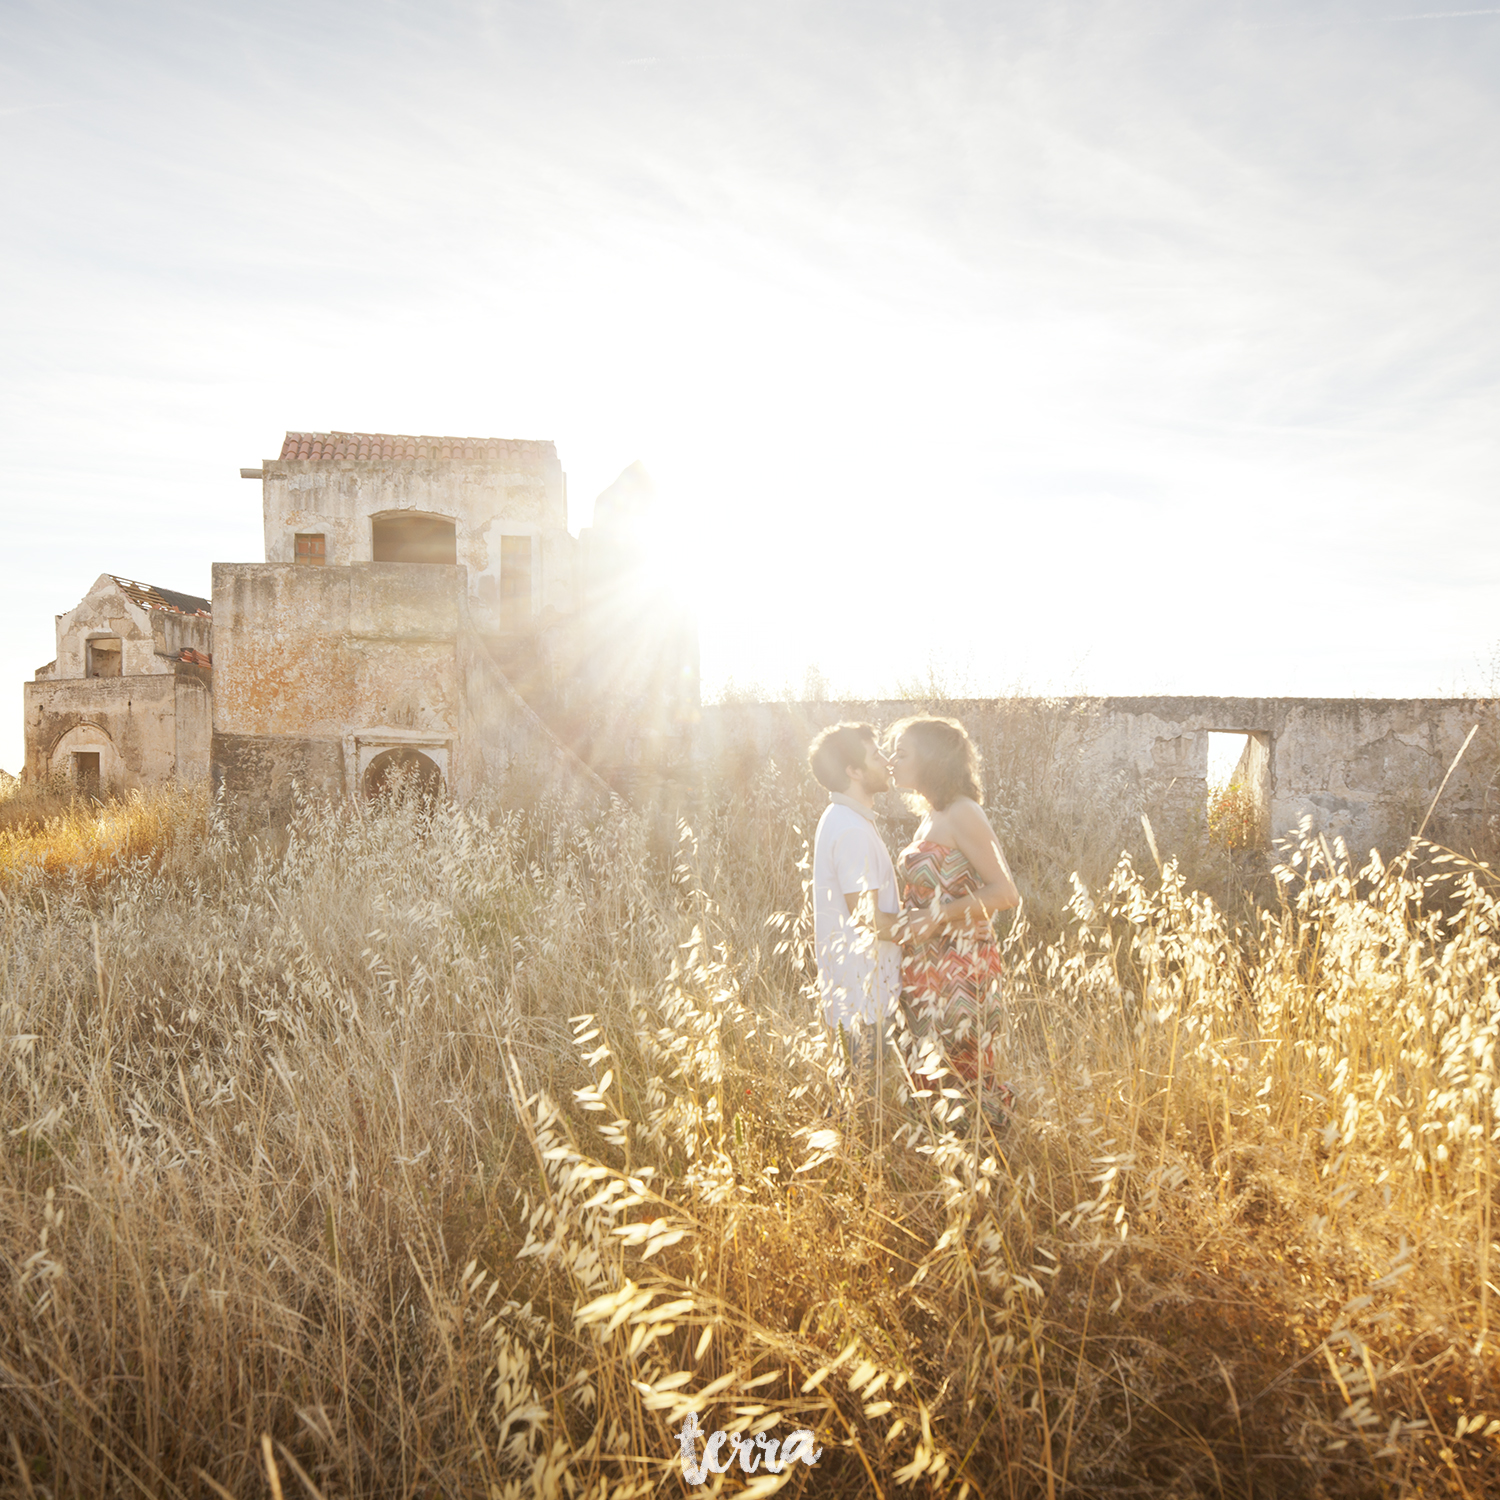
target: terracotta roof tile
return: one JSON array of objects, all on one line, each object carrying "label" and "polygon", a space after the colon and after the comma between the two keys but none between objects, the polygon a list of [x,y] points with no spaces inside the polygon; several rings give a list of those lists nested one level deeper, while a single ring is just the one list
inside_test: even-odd
[{"label": "terracotta roof tile", "polygon": [[212,658],[211,653],[203,653],[191,648],[182,648],[178,654],[178,660],[188,663],[199,665],[208,668],[212,668]]},{"label": "terracotta roof tile", "polygon": [[397,459],[424,459],[430,461],[532,462],[555,458],[555,446],[551,441],[487,438],[335,432],[287,432],[279,458],[284,461],[375,461]]},{"label": "terracotta roof tile", "polygon": [[210,600],[148,585],[114,575],[109,575],[129,598],[142,607],[150,609],[161,609],[188,615],[200,615],[211,618],[212,612]]}]

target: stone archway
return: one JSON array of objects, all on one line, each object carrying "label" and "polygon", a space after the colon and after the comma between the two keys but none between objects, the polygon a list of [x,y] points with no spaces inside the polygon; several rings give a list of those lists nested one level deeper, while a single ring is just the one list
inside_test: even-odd
[{"label": "stone archway", "polygon": [[433,759],[415,747],[399,746],[378,753],[366,767],[361,782],[361,792],[367,798],[377,797],[412,785],[425,802],[441,796],[444,789],[442,770]]},{"label": "stone archway", "polygon": [[47,769],[51,775],[66,779],[92,796],[119,787],[123,780],[123,764],[111,736],[101,725],[86,721],[74,725],[59,738],[48,753]]}]

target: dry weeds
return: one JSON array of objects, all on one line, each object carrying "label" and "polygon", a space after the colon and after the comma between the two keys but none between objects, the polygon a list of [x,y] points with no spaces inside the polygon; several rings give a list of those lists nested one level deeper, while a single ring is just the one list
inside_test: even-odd
[{"label": "dry weeds", "polygon": [[813,1427],[824,1452],[816,1467],[720,1476],[706,1492],[1099,1496],[1485,1493],[1499,1478],[1500,1397],[1491,1342],[1497,1091],[1496,895],[1488,870],[1449,859],[1418,876],[1308,840],[1285,853],[1277,905],[1237,929],[1171,865],[1146,879],[1125,860],[1092,892],[1080,880],[1054,942],[1012,928],[1005,1044],[1026,1109],[1006,1139],[978,1135],[961,1097],[933,1088],[854,1126],[807,987],[798,814],[767,779],[686,828],[664,867],[644,826],[625,813],[587,827],[553,811],[302,808],[284,849],[238,844],[184,793],[156,801],[157,836],[68,860],[6,857],[0,990],[0,1420],[7,1491],[42,1496],[600,1496],[681,1492],[676,1435],[687,1412],[742,1434]]},{"label": "dry weeds", "polygon": [[92,798],[62,779],[30,784],[11,777],[7,786],[0,787],[0,885],[40,875],[49,879],[97,883],[109,877],[121,864],[136,859],[161,860],[175,844],[189,848],[207,823],[207,794],[160,790]]}]

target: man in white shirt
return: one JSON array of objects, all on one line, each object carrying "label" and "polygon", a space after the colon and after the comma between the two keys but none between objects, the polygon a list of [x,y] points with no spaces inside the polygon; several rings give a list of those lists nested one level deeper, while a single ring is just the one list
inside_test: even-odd
[{"label": "man in white shirt", "polygon": [[815,836],[812,871],[815,946],[825,1021],[833,1029],[845,1028],[856,1073],[862,1072],[876,1056],[876,1027],[896,1007],[900,992],[900,947],[888,937],[899,910],[899,895],[893,864],[875,824],[874,798],[892,786],[890,768],[878,747],[873,726],[843,722],[822,732],[809,748],[809,763],[815,777],[831,794],[830,805],[821,816]]}]

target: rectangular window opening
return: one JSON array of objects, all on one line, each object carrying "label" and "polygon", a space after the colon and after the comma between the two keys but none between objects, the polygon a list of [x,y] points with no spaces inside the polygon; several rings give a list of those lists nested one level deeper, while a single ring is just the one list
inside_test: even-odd
[{"label": "rectangular window opening", "polygon": [[86,644],[86,654],[85,677],[120,677],[122,673],[122,641],[117,637],[106,637],[89,640]]},{"label": "rectangular window opening", "polygon": [[1238,732],[1209,731],[1208,740],[1206,788],[1206,813],[1210,843],[1228,850],[1268,848],[1270,841],[1270,734],[1262,731]]},{"label": "rectangular window opening", "polygon": [[326,561],[325,548],[325,534],[299,534],[295,535],[295,563],[324,566]]},{"label": "rectangular window opening", "polygon": [[508,629],[522,629],[529,622],[532,610],[532,540],[530,536],[506,536],[501,536],[500,597],[502,627]]}]

